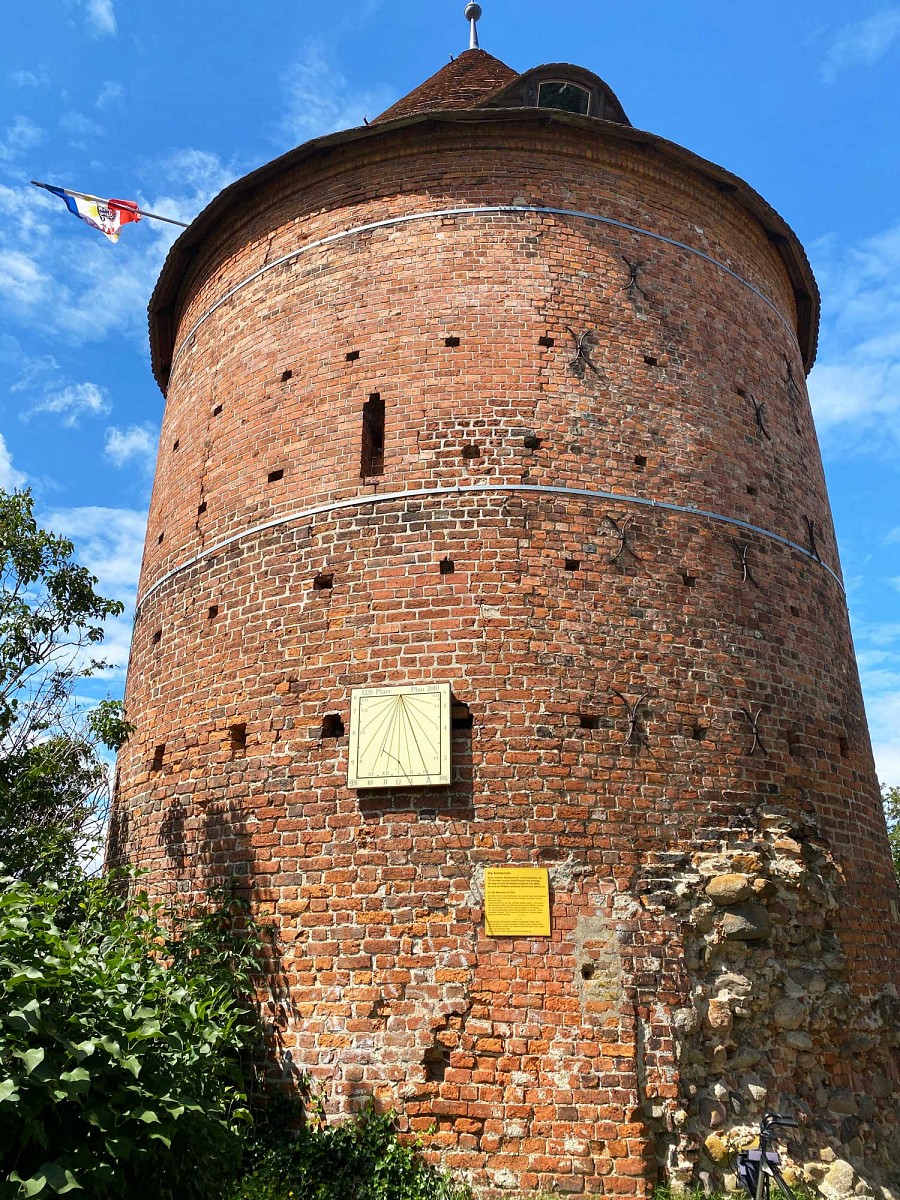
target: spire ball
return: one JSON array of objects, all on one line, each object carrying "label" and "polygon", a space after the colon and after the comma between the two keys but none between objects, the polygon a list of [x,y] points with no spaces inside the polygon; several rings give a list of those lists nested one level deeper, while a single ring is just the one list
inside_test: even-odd
[{"label": "spire ball", "polygon": [[479,47],[477,28],[477,23],[482,15],[482,7],[477,3],[471,2],[467,4],[465,11],[465,16],[470,22],[470,49],[475,49]]}]

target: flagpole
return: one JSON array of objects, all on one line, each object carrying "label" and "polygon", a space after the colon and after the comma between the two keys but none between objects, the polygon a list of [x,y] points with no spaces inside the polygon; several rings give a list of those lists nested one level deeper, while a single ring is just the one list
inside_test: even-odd
[{"label": "flagpole", "polygon": [[[178,226],[182,228],[189,228],[188,224],[177,220],[156,214],[137,208],[141,216]],[[59,190],[71,196],[108,205],[109,199],[76,191],[70,189],[60,188]],[[32,185],[49,191],[51,186],[37,181],[31,180]]]}]

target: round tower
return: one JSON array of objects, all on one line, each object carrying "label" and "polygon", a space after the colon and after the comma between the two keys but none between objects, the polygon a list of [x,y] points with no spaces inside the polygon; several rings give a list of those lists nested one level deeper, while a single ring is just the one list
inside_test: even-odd
[{"label": "round tower", "polygon": [[473,47],[368,126],[309,142],[225,189],[173,247],[149,307],[154,368],[166,401],[128,682],[127,715],[138,729],[121,756],[110,855],[148,867],[151,889],[191,896],[236,879],[278,931],[279,960],[270,1013],[283,1070],[310,1073],[331,1114],[353,1111],[369,1098],[394,1107],[443,1162],[491,1192],[646,1193],[663,1167],[675,1185],[728,1172],[727,1138],[783,1104],[803,1123],[792,1151],[835,1187],[887,1179],[900,1157],[897,1114],[900,915],[853,653],[831,516],[804,380],[815,354],[818,294],[806,257],[788,225],[741,179],[631,124],[613,92],[591,71],[561,63],[518,73]]}]

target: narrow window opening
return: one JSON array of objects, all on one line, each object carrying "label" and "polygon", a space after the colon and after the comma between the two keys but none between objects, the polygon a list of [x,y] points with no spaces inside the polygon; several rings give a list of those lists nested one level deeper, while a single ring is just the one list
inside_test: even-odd
[{"label": "narrow window opening", "polygon": [[323,739],[330,738],[339,738],[344,736],[345,729],[343,721],[340,714],[335,713],[331,714],[326,714],[323,718],[321,729],[321,736]]},{"label": "narrow window opening", "polygon": [[426,1052],[423,1062],[425,1073],[426,1081],[440,1083],[444,1081],[447,1068],[450,1064],[450,1051],[445,1047],[438,1044],[433,1046]]},{"label": "narrow window opening", "polygon": [[555,338],[548,336],[542,336],[539,340],[539,345],[544,348],[552,348],[555,344]]},{"label": "narrow window opening", "polygon": [[579,571],[581,565],[580,560],[572,558],[566,558],[564,561],[564,570],[571,572]]},{"label": "narrow window opening", "polygon": [[282,373],[281,378],[281,382],[286,382],[293,377],[293,371],[290,369],[285,369]]},{"label": "narrow window opening", "polygon": [[600,721],[599,716],[581,712],[579,715],[579,728],[589,730],[595,730],[599,728]]},{"label": "narrow window opening", "polygon": [[453,574],[455,571],[455,564],[448,556],[441,560],[439,564],[440,574],[445,575]]},{"label": "narrow window opening", "polygon": [[758,490],[756,486],[751,485],[747,485],[746,490],[747,494],[751,496],[755,496],[758,494]]},{"label": "narrow window opening", "polygon": [[847,759],[850,757],[850,749],[848,740],[846,736],[841,736],[838,738],[840,754],[842,758]]},{"label": "narrow window opening", "polygon": [[224,406],[220,403],[215,406],[213,410],[213,416],[217,416],[221,414]]},{"label": "narrow window opening", "polygon": [[469,708],[465,703],[458,701],[453,701],[451,709],[451,729],[460,731],[471,730],[473,727],[473,718]]},{"label": "narrow window opening", "polygon": [[160,533],[157,540],[157,544],[160,545],[163,543],[164,537],[164,532]]},{"label": "narrow window opening", "polygon": [[151,641],[153,645],[158,645],[161,643],[162,635],[162,630],[158,629],[153,633]]},{"label": "narrow window opening", "polygon": [[384,474],[385,405],[379,393],[372,393],[363,406],[363,420],[361,466],[361,477]]},{"label": "narrow window opening", "polygon": [[457,336],[449,336],[444,339],[444,343],[446,347],[453,348],[460,346],[460,338]]},{"label": "narrow window opening", "polygon": [[207,616],[209,620],[213,620],[218,616],[219,612],[219,606],[214,604],[209,607]]},{"label": "narrow window opening", "polygon": [[647,464],[647,460],[646,456],[642,455],[634,455],[634,465],[640,469],[643,469]]},{"label": "narrow window opening", "polygon": [[173,452],[178,450],[180,446],[180,439],[176,439],[173,443],[172,448]]},{"label": "narrow window opening", "polygon": [[277,482],[283,479],[284,475],[284,469],[276,469],[268,473],[267,479],[269,483]]},{"label": "narrow window opening", "polygon": [[198,506],[197,512],[199,516],[203,514],[207,511],[207,501],[202,501]]},{"label": "narrow window opening", "polygon": [[694,587],[697,580],[695,576],[693,576],[686,572],[682,572],[682,576],[683,586],[690,588]]},{"label": "narrow window opening", "polygon": [[658,364],[658,360],[655,356],[645,355],[644,360],[645,364],[652,367],[656,367]]},{"label": "narrow window opening", "polygon": [[155,747],[151,764],[151,771],[159,771],[162,769],[163,765],[165,750],[165,744],[160,744]]},{"label": "narrow window opening", "polygon": [[468,460],[473,460],[481,457],[481,449],[475,444],[468,444],[462,447],[462,458]]},{"label": "narrow window opening", "polygon": [[526,449],[533,451],[538,450],[542,443],[543,440],[534,435],[528,435],[523,439],[523,443]]},{"label": "narrow window opening", "polygon": [[591,103],[591,93],[587,89],[566,81],[549,81],[539,83],[537,107],[546,108],[585,115],[589,114]]},{"label": "narrow window opening", "polygon": [[229,735],[232,758],[243,756],[247,743],[247,728],[246,723],[234,723],[229,728]]},{"label": "narrow window opening", "polygon": [[345,361],[350,362],[357,361],[360,356],[360,350],[354,350],[346,353],[345,357]]},{"label": "narrow window opening", "polygon": [[334,577],[332,573],[321,573],[316,575],[313,581],[313,586],[314,590],[332,590]]}]

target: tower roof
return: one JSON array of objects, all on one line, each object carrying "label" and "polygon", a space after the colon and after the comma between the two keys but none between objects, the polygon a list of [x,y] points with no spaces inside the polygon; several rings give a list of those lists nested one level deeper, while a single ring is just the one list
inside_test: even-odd
[{"label": "tower roof", "polygon": [[499,89],[504,87],[517,78],[517,72],[482,49],[471,49],[462,53],[403,98],[396,102],[375,119],[379,122],[430,111],[474,108]]}]

